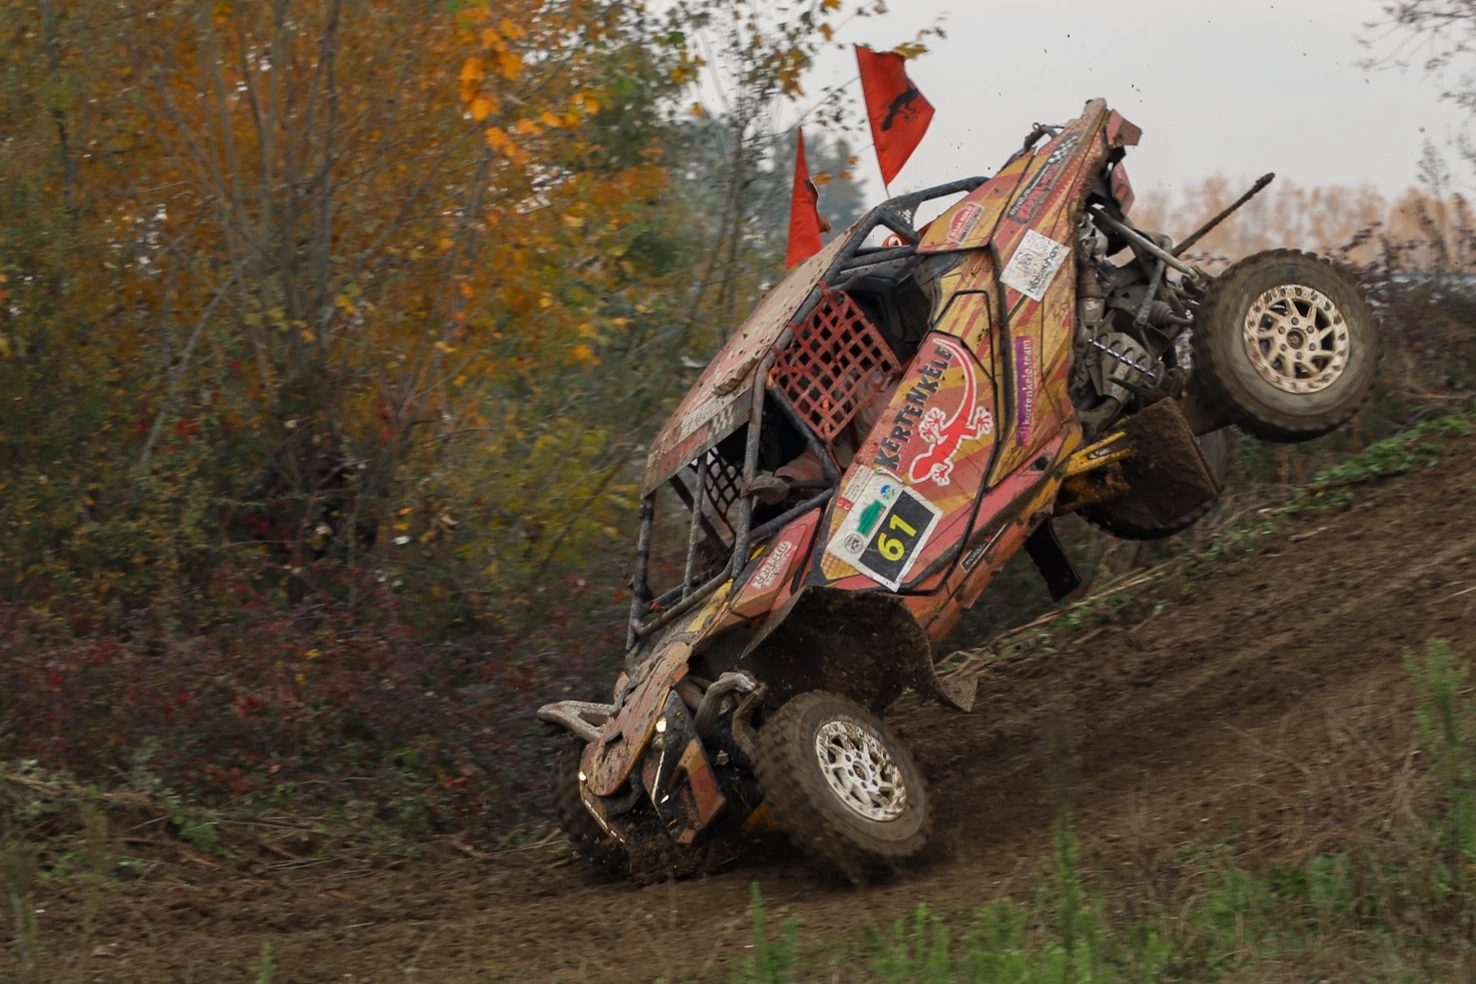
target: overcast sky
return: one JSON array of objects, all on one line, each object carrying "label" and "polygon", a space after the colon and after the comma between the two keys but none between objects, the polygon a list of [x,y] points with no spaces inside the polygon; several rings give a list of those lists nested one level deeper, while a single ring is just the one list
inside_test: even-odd
[{"label": "overcast sky", "polygon": [[[1217,171],[1248,181],[1269,170],[1304,184],[1373,184],[1390,196],[1415,183],[1417,161],[1426,135],[1442,147],[1463,130],[1464,116],[1438,99],[1440,86],[1416,70],[1362,69],[1364,23],[1379,16],[1378,0],[976,0],[891,0],[888,17],[852,20],[835,39],[889,49],[944,14],[947,39],[928,38],[931,52],[909,65],[910,76],[938,110],[928,136],[891,189],[893,194],[997,169],[1034,121],[1061,122],[1078,115],[1085,100],[1099,95],[1145,131],[1141,146],[1129,152],[1128,169],[1139,189],[1189,186]],[[818,64],[813,87],[845,83],[856,75],[854,56],[847,49],[827,51]],[[861,169],[871,201],[881,200],[880,177],[865,134]],[[859,83],[850,88],[859,106]],[[1392,41],[1374,50],[1390,52]]]}]

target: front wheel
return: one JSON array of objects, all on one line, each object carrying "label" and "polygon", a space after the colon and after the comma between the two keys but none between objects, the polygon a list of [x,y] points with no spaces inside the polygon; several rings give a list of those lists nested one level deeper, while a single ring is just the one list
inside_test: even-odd
[{"label": "front wheel", "polygon": [[577,854],[584,858],[600,872],[608,876],[621,877],[630,873],[629,857],[625,848],[600,825],[584,804],[581,791],[582,781],[581,761],[584,748],[583,741],[570,741],[561,750],[555,760],[551,783],[552,802],[559,825]]},{"label": "front wheel", "polygon": [[930,832],[931,806],[925,782],[912,756],[886,725],[855,703],[837,695],[818,691],[801,694],[783,705],[759,731],[755,752],[755,771],[773,819],[801,848],[835,865],[854,881],[863,881],[868,874],[918,852],[926,843]]},{"label": "front wheel", "polygon": [[1374,383],[1381,344],[1379,325],[1357,282],[1342,266],[1296,250],[1276,250],[1249,256],[1214,280],[1196,312],[1193,336],[1193,386],[1200,401],[1217,417],[1235,423],[1252,436],[1271,441],[1299,442],[1327,433],[1349,419],[1367,399]]}]

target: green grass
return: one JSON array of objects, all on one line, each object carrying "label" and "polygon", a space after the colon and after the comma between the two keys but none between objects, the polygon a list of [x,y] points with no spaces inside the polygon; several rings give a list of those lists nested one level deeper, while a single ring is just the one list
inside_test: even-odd
[{"label": "green grass", "polygon": [[276,967],[270,942],[263,942],[260,949],[258,961],[254,969],[254,984],[273,984]]},{"label": "green grass", "polygon": [[1441,416],[1420,423],[1406,431],[1375,443],[1344,461],[1317,472],[1310,486],[1300,491],[1294,500],[1282,510],[1287,514],[1322,511],[1341,508],[1352,502],[1354,497],[1348,486],[1401,474],[1420,468],[1435,466],[1442,458],[1441,445],[1432,439],[1471,435],[1472,431],[1471,417],[1463,414]]},{"label": "green grass", "polygon": [[1168,981],[1333,981],[1423,982],[1469,980],[1476,963],[1476,696],[1466,689],[1468,663],[1437,638],[1404,658],[1417,696],[1414,728],[1424,772],[1408,809],[1397,824],[1369,824],[1348,831],[1342,850],[1253,872],[1236,864],[1231,841],[1186,846],[1179,856],[1181,889],[1170,899],[1149,900],[1140,892],[1117,890],[1110,897],[1090,872],[1083,872],[1068,808],[1059,804],[1054,850],[1040,888],[1028,898],[994,898],[963,914],[939,912],[924,903],[889,926],[872,928],[864,940],[808,945],[796,920],[790,918],[777,934],[770,932],[757,884],[750,905],[751,945],[734,984],[792,984],[837,980],[905,984],[1119,984]]}]

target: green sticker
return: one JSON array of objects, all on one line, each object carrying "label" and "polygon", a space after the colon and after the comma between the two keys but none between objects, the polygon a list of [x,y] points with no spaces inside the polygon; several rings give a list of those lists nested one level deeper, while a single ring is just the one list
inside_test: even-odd
[{"label": "green sticker", "polygon": [[870,533],[885,507],[883,502],[876,500],[867,506],[863,511],[858,521],[858,530],[863,536]]}]

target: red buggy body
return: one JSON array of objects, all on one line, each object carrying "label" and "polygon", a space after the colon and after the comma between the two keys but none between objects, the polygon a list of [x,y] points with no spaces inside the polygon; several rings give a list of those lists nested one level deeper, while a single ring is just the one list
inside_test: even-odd
[{"label": "red buggy body", "polygon": [[[912,853],[927,835],[926,795],[909,755],[876,718],[907,687],[961,711],[972,704],[973,681],[939,679],[933,651],[1008,558],[1025,545],[1058,597],[1078,584],[1048,525],[1054,514],[1087,510],[1160,535],[1194,518],[1217,494],[1223,473],[1210,444],[1225,423],[1270,427],[1270,412],[1196,378],[1178,340],[1216,299],[1214,281],[1126,219],[1134,196],[1120,160],[1140,131],[1098,100],[1064,128],[1040,128],[994,177],[969,179],[891,200],[869,213],[770,291],[701,375],[650,446],[633,575],[627,662],[609,705],[562,701],[539,713],[581,738],[561,806],[571,838],[590,857],[626,866],[632,844],[655,836],[679,847],[737,829],[766,801],[780,824],[852,873],[872,862]],[[650,584],[658,505],[667,496],[682,503],[687,546],[680,584]],[[1284,329],[1293,312],[1332,327],[1364,314],[1355,300],[1318,281],[1307,302],[1256,298]],[[1266,400],[1285,404],[1309,376],[1298,363],[1256,347],[1245,316],[1228,330],[1231,351],[1283,383]],[[1308,342],[1306,367],[1345,381],[1354,360],[1333,343]],[[1306,420],[1305,437],[1362,400],[1368,385],[1359,375],[1332,412],[1290,403]],[[811,475],[762,498],[757,489],[802,457]],[[963,194],[922,230],[913,226],[919,207]],[[795,731],[804,750],[766,749],[764,735]]]}]

